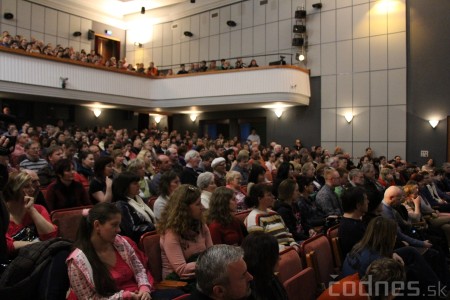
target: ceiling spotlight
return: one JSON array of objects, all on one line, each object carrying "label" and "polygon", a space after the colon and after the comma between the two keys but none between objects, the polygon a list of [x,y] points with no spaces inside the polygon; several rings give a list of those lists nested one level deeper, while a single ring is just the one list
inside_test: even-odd
[{"label": "ceiling spotlight", "polygon": [[192,37],[193,35],[193,33],[189,31],[185,31],[184,34],[186,37]]},{"label": "ceiling spotlight", "polygon": [[303,51],[299,53],[296,53],[296,56],[295,56],[297,60],[302,62],[305,61],[306,57]]},{"label": "ceiling spotlight", "polygon": [[294,25],[293,28],[293,32],[296,33],[305,33],[306,31],[306,26],[304,25]]},{"label": "ceiling spotlight", "polygon": [[192,4],[196,3],[196,0],[190,0],[190,3],[194,3]]},{"label": "ceiling spotlight", "polygon": [[146,10],[145,12],[145,7],[142,7],[141,10],[141,14],[145,14]]},{"label": "ceiling spotlight", "polygon": [[304,38],[300,37],[302,38],[293,38],[292,41],[292,46],[295,46],[300,47],[304,45]]},{"label": "ceiling spotlight", "polygon": [[322,3],[314,3],[316,4],[312,4],[312,7],[317,9],[321,9],[322,7]]},{"label": "ceiling spotlight", "polygon": [[296,10],[295,13],[295,19],[305,19],[306,17],[306,10],[302,9],[298,10]]},{"label": "ceiling spotlight", "polygon": [[10,20],[14,18],[14,15],[11,13],[4,13],[4,18],[8,20]]},{"label": "ceiling spotlight", "polygon": [[229,27],[233,27],[237,26],[237,23],[235,21],[231,20],[230,20],[226,22]]}]

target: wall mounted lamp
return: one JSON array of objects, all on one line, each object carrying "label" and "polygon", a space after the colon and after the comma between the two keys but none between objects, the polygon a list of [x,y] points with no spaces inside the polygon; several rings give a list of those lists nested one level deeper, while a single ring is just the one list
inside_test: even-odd
[{"label": "wall mounted lamp", "polygon": [[302,62],[306,60],[306,52],[304,48],[305,47],[302,47],[301,52],[296,53],[295,57],[296,59],[297,60]]},{"label": "wall mounted lamp", "polygon": [[233,27],[237,26],[237,23],[236,22],[232,20],[228,20],[226,23],[229,27]]},{"label": "wall mounted lamp", "polygon": [[135,42],[134,45],[140,48],[142,48],[143,45],[141,43],[137,42]]},{"label": "wall mounted lamp", "polygon": [[75,31],[74,33],[73,31],[73,35],[74,37],[78,37],[82,35],[83,34],[79,31]]},{"label": "wall mounted lamp", "polygon": [[429,123],[433,129],[436,128],[439,123],[439,120],[433,119],[428,121],[430,122]]},{"label": "wall mounted lamp", "polygon": [[281,118],[281,117],[283,114],[283,110],[281,109],[278,109],[274,110],[274,112],[277,117],[277,118]]},{"label": "wall mounted lamp", "polygon": [[193,35],[193,33],[189,31],[185,31],[184,34],[186,37],[192,37]]},{"label": "wall mounted lamp", "polygon": [[96,118],[98,118],[101,114],[102,113],[101,109],[97,109],[99,108],[95,109],[92,110]]},{"label": "wall mounted lamp", "polygon": [[145,7],[141,7],[141,14],[145,14],[145,11],[146,13]]},{"label": "wall mounted lamp", "polygon": [[347,122],[350,123],[351,123],[351,122],[353,118],[353,114],[350,112],[346,112],[344,116]]},{"label": "wall mounted lamp", "polygon": [[162,116],[160,115],[156,115],[155,114],[154,119],[157,124],[159,124],[162,118]]},{"label": "wall mounted lamp", "polygon": [[192,122],[195,122],[197,118],[197,114],[190,114],[190,118]]},{"label": "wall mounted lamp", "polygon": [[311,5],[313,6],[312,7],[316,9],[321,9],[322,7],[322,3],[315,3]]}]

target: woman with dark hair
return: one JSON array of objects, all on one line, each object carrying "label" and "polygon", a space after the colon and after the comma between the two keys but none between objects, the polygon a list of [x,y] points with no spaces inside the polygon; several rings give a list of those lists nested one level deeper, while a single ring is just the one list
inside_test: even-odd
[{"label": "woman with dark hair", "polygon": [[90,181],[91,181],[94,176],[94,166],[95,162],[93,153],[87,151],[83,151],[81,152],[80,152],[78,157],[80,162],[78,165],[76,177],[79,182],[83,184],[83,186],[88,186]]},{"label": "woman with dark hair", "polygon": [[271,191],[271,187],[264,184],[257,184],[252,187],[248,196],[245,200],[248,207],[253,207],[253,209],[246,218],[244,222],[249,233],[260,231],[272,234],[277,238],[281,248],[285,246],[293,245],[297,244],[285,224],[281,216],[270,208],[274,206],[274,197]]},{"label": "woman with dark hair", "polygon": [[269,234],[261,232],[256,232],[247,236],[244,240],[241,247],[244,249],[244,260],[246,263],[248,272],[253,275],[252,288],[252,294],[250,298],[260,300],[288,300],[288,295],[282,284],[275,274],[278,265],[279,257],[279,250],[276,238]]},{"label": "woman with dark hair", "polygon": [[46,200],[48,208],[51,211],[64,208],[70,208],[82,206],[91,205],[88,193],[80,182],[74,180],[74,172],[75,174],[73,163],[68,159],[61,159],[54,165],[54,169],[57,180],[49,185],[47,191]]},{"label": "woman with dark hair", "polygon": [[266,182],[265,181],[266,170],[260,165],[255,163],[251,165],[251,170],[249,174],[248,182],[247,187],[247,195],[254,184],[262,183]]},{"label": "woman with dark hair", "polygon": [[225,149],[223,156],[225,158],[226,170],[227,171],[229,171],[230,170],[232,165],[235,160],[235,153],[233,149],[231,148],[226,150]]},{"label": "woman with dark hair", "polygon": [[69,277],[72,290],[79,299],[134,299],[147,300],[151,299],[150,292],[152,287],[144,267],[138,258],[133,248],[120,234],[121,213],[115,205],[110,203],[99,203],[87,212],[87,210],[83,211],[83,216],[80,222],[75,249],[67,260]]},{"label": "woman with dark hair", "polygon": [[207,219],[208,224],[213,243],[217,244],[240,245],[247,234],[247,230],[242,222],[233,215],[237,210],[237,202],[234,193],[231,189],[224,187],[218,187],[213,193],[211,198],[209,211]]},{"label": "woman with dark hair", "polygon": [[278,167],[276,177],[273,182],[272,191],[272,193],[277,199],[278,195],[278,187],[282,181],[289,178],[293,179],[292,173],[293,175],[294,171],[294,166],[288,162],[285,161]]},{"label": "woman with dark hair", "polygon": [[213,245],[210,233],[207,225],[203,223],[203,208],[200,197],[201,192],[198,188],[191,185],[184,184],[177,188],[171,196],[168,205],[163,213],[157,229],[161,235],[160,239],[163,274],[163,278],[180,280],[191,280],[195,278],[195,273],[196,259],[200,253]]},{"label": "woman with dark hair", "polygon": [[159,189],[160,195],[156,200],[153,207],[155,215],[157,221],[159,221],[169,201],[169,198],[175,190],[180,184],[180,180],[176,172],[172,171],[167,171],[162,174],[159,184]]},{"label": "woman with dark hair", "polygon": [[364,275],[367,268],[374,260],[384,257],[388,258],[392,257],[399,260],[404,264],[400,257],[393,252],[397,235],[397,224],[392,220],[381,217],[375,217],[369,224],[361,241],[354,245],[352,249],[348,254],[343,264],[342,272],[344,277],[358,272],[362,276]]},{"label": "woman with dark hair", "polygon": [[297,200],[300,195],[297,182],[292,179],[286,179],[280,183],[278,190],[278,198],[274,205],[273,209],[281,216],[283,220],[293,237],[297,241],[302,241],[308,239],[308,234],[305,233],[302,224],[301,216],[299,208],[297,204]]},{"label": "woman with dark hair", "polygon": [[113,159],[113,178],[115,178],[121,173],[125,171],[125,167],[124,163],[125,157],[123,152],[121,148],[119,149],[114,149],[111,154],[111,156]]},{"label": "woman with dark hair", "polygon": [[140,190],[139,183],[140,177],[137,175],[130,172],[122,172],[113,182],[112,187],[113,201],[122,213],[122,221],[120,225],[121,230],[124,235],[129,237],[139,244],[140,237],[145,233],[155,230],[155,216],[152,210],[145,203],[139,195]]},{"label": "woman with dark hair", "polygon": [[113,159],[109,156],[102,156],[95,160],[94,169],[94,178],[90,181],[89,190],[89,194],[91,198],[91,203],[95,204],[99,202],[111,202],[112,196],[112,191],[111,189],[112,185],[112,181],[110,177],[113,173]]}]

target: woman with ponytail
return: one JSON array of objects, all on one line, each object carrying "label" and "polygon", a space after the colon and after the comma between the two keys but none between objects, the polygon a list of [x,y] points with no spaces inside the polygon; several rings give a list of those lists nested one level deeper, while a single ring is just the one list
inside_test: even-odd
[{"label": "woman with ponytail", "polygon": [[118,234],[120,232],[121,214],[117,207],[110,203],[99,203],[88,211],[84,210],[75,245],[76,249],[71,254],[67,260],[69,276],[71,287],[78,299],[120,299],[147,300],[151,299],[150,291],[152,287],[144,267],[130,244]]}]

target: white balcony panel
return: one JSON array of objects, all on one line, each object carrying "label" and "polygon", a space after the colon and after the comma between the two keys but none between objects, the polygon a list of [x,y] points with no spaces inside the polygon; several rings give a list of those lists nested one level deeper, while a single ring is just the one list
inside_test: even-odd
[{"label": "white balcony panel", "polygon": [[[195,106],[207,106],[212,110],[219,107],[234,104],[236,108],[253,108],[276,102],[292,105],[309,105],[310,91],[309,75],[307,71],[291,66],[278,66],[239,70],[205,73],[164,78],[153,79],[125,74],[63,62],[55,61],[17,54],[2,50],[0,54],[0,90],[7,92],[76,100],[81,104],[85,101],[98,101],[106,103],[126,105],[150,109],[155,108],[164,108],[168,110],[177,108]],[[66,89],[61,88],[61,77],[68,78]]]}]

